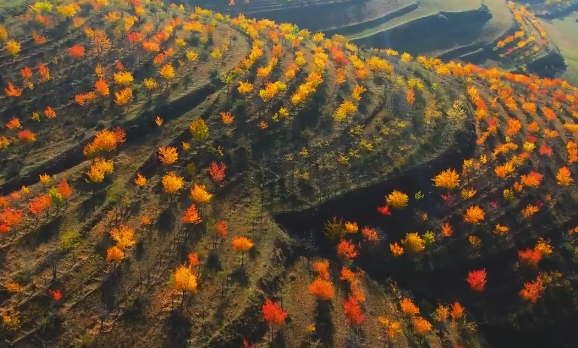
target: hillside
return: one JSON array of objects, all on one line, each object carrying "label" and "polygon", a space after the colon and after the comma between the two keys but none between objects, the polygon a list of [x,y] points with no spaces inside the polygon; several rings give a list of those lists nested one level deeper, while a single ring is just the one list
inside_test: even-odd
[{"label": "hillside", "polygon": [[446,60],[459,60],[489,67],[498,65],[501,69],[521,72],[521,68],[544,77],[556,78],[566,70],[565,59],[557,46],[544,31],[534,13],[544,16],[543,5],[561,15],[570,9],[572,2],[553,2],[548,5],[534,2],[530,5],[502,0],[470,0],[466,1],[410,0],[325,1],[321,0],[281,1],[255,1],[233,3],[208,1],[191,1],[187,3],[205,7],[231,15],[244,14],[251,18],[272,20],[280,23],[289,22],[312,31],[320,31],[329,36],[336,34],[343,35],[360,47],[390,48],[415,55],[421,54],[434,55]]},{"label": "hillside", "polygon": [[535,13],[540,17],[546,19],[550,19],[563,17],[573,12],[578,10],[578,2],[575,0],[548,0],[544,1],[540,0],[535,0],[527,2],[529,9]]},{"label": "hillside", "polygon": [[570,82],[574,84],[578,84],[578,53],[575,51],[578,44],[578,38],[573,34],[578,28],[578,12],[575,12],[564,17],[558,18],[554,18],[550,20],[541,18],[540,21],[546,32],[548,33],[551,40],[560,50],[564,58],[567,68],[562,77]]},{"label": "hillside", "polygon": [[4,92],[0,100],[0,347],[285,347],[448,347],[575,346],[578,340],[567,328],[576,316],[577,209],[576,188],[578,89],[563,81],[378,48],[363,50],[341,35],[330,36],[285,24],[175,5],[166,6],[159,0],[67,0],[13,7],[0,28],[0,83]]}]

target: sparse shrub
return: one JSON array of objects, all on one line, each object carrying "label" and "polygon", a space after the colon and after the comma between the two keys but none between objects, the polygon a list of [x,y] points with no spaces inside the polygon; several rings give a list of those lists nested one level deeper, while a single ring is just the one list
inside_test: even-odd
[{"label": "sparse shrub", "polygon": [[60,240],[60,246],[63,251],[67,251],[74,250],[78,245],[80,241],[81,237],[81,235],[79,231],[75,229],[68,229],[61,235]]},{"label": "sparse shrub", "polygon": [[81,338],[76,338],[74,341],[74,347],[77,348],[91,348],[95,346],[95,336],[92,335],[88,333],[87,333],[80,337]]}]

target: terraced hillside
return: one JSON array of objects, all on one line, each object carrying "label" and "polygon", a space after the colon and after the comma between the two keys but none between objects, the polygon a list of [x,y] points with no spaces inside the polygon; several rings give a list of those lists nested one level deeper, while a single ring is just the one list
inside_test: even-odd
[{"label": "terraced hillside", "polygon": [[[259,1],[229,4],[225,2],[190,2],[194,4],[235,15],[241,13],[254,18],[294,23],[311,31],[323,31],[328,37],[335,34],[344,35],[360,47],[393,48],[401,52],[434,55],[446,60],[458,59],[466,62],[488,66],[498,65],[504,70],[518,70],[522,68],[545,77],[556,77],[566,69],[564,59],[557,46],[545,34],[533,13],[521,4],[502,0],[440,1],[434,0],[408,1],[388,0],[384,1],[318,1],[284,2]],[[521,42],[528,45],[515,47]],[[540,45],[536,50],[532,42]],[[524,32],[523,36],[513,36]],[[510,55],[515,50],[516,55]]]},{"label": "terraced hillside", "polygon": [[578,10],[578,2],[574,0],[535,0],[527,3],[529,7],[529,9],[535,13],[540,17],[546,19],[550,19],[563,17],[573,12]]},{"label": "terraced hillside", "polygon": [[3,96],[0,105],[0,305],[2,346],[21,347],[271,347],[421,346],[440,347],[520,346],[542,339],[558,347],[572,346],[574,337],[559,334],[575,318],[576,226],[575,176],[578,90],[564,81],[517,74],[384,49],[363,50],[339,34],[330,38],[292,25],[230,16],[197,7],[191,13],[183,6],[165,6],[159,1],[83,0],[33,3],[0,27]]},{"label": "terraced hillside", "polygon": [[[454,1],[421,0],[351,1],[293,1],[289,2],[253,1],[249,3],[237,2],[233,5],[228,5],[224,2],[204,1],[193,1],[189,3],[233,14],[243,13],[250,17],[270,19],[279,22],[290,22],[313,31],[322,31],[329,36],[336,34],[344,35],[360,44],[377,47],[391,47],[414,54],[421,53],[436,54],[468,44],[489,44],[512,28],[514,24],[503,0],[481,1],[480,0]],[[428,30],[427,40],[416,34]]]}]

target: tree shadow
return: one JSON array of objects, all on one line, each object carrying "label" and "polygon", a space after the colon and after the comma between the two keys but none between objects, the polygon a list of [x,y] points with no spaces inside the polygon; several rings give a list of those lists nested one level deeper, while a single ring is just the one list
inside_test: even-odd
[{"label": "tree shadow", "polygon": [[367,342],[366,344],[366,339],[362,332],[357,330],[350,330],[347,335],[345,341],[345,347],[350,348],[363,348],[368,347]]},{"label": "tree shadow", "polygon": [[206,264],[207,269],[216,272],[222,271],[223,269],[222,265],[218,251],[212,250],[208,253]]},{"label": "tree shadow", "polygon": [[285,348],[287,347],[287,343],[284,336],[278,330],[274,335],[271,346],[277,348]]},{"label": "tree shadow", "polygon": [[183,348],[187,346],[187,341],[192,333],[192,324],[189,318],[184,316],[178,310],[173,310],[167,319],[165,326],[166,335],[165,338],[170,347],[179,348]]},{"label": "tree shadow", "polygon": [[259,255],[259,251],[258,250],[255,246],[248,250],[248,255],[251,260],[255,261]]},{"label": "tree shadow", "polygon": [[215,310],[212,319],[213,317],[213,322],[219,327],[224,324],[224,321],[226,317],[226,311],[228,307],[229,309],[229,305],[228,301],[221,301],[218,306]]},{"label": "tree shadow", "polygon": [[105,306],[107,310],[112,311],[115,305],[116,293],[119,284],[121,280],[120,271],[119,269],[115,269],[105,280],[101,285],[101,303]]},{"label": "tree shadow", "polygon": [[316,338],[320,339],[326,346],[333,347],[334,345],[334,338],[335,328],[333,323],[331,314],[333,306],[331,302],[327,301],[317,300],[317,304],[315,314],[315,334]]},{"label": "tree shadow", "polygon": [[107,194],[106,190],[102,190],[96,193],[95,193],[88,199],[82,202],[79,206],[77,213],[77,217],[81,220],[86,220],[90,215],[94,214],[96,208],[102,206],[106,199]]},{"label": "tree shadow", "polygon": [[64,321],[63,317],[59,313],[51,312],[46,315],[46,316],[39,318],[37,322],[38,328],[34,336],[39,338],[44,341],[53,339],[60,336],[64,331],[63,325]]},{"label": "tree shadow", "polygon": [[204,222],[203,224],[195,225],[185,224],[184,228],[186,231],[186,240],[194,245],[200,241],[205,233],[204,232],[205,227]]},{"label": "tree shadow", "polygon": [[138,240],[134,249],[134,252],[135,258],[137,261],[141,261],[145,255],[145,247],[144,242],[141,238],[141,240]]},{"label": "tree shadow", "polygon": [[57,233],[62,223],[62,216],[57,216],[54,220],[50,221],[45,224],[38,227],[34,233],[30,234],[25,243],[27,244],[30,243],[33,248],[35,248],[42,244],[48,243]]},{"label": "tree shadow", "polygon": [[158,219],[157,223],[157,227],[159,232],[164,231],[160,233],[168,234],[168,231],[172,231],[174,228],[176,224],[176,217],[173,213],[172,209],[169,206],[168,208],[161,212]]},{"label": "tree shadow", "polygon": [[122,321],[133,323],[143,319],[142,315],[143,315],[145,307],[148,305],[148,300],[140,296],[136,296],[128,305],[124,311],[121,317]]},{"label": "tree shadow", "polygon": [[249,279],[248,275],[244,266],[241,266],[237,268],[231,273],[230,278],[231,282],[237,283],[241,286],[246,288],[249,284]]}]

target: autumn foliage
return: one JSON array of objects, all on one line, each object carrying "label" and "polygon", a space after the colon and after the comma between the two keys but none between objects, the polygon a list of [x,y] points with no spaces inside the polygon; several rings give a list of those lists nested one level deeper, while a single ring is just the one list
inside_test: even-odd
[{"label": "autumn foliage", "polygon": [[361,312],[361,308],[357,300],[353,296],[349,296],[347,300],[344,302],[343,306],[346,317],[348,321],[351,325],[358,325],[363,322],[365,318]]},{"label": "autumn foliage", "polygon": [[459,174],[453,169],[449,169],[438,174],[433,180],[434,182],[434,186],[451,190],[455,188],[459,185]]},{"label": "autumn foliage", "polygon": [[475,205],[468,208],[467,209],[463,217],[464,222],[465,222],[476,225],[483,221],[485,217],[485,213],[483,209],[482,209],[477,205]]},{"label": "autumn foliage", "polygon": [[352,260],[356,257],[358,253],[356,249],[354,244],[351,243],[346,240],[341,240],[341,241],[337,246],[337,254],[338,256],[348,260]]},{"label": "autumn foliage", "polygon": [[224,163],[218,163],[215,161],[213,161],[210,166],[208,171],[211,178],[216,182],[221,182],[224,180],[225,176],[225,171],[227,167]]},{"label": "autumn foliage", "polygon": [[486,280],[486,273],[485,269],[481,269],[483,270],[470,271],[468,274],[467,281],[472,289],[475,291],[479,292],[483,292],[485,290]]},{"label": "autumn foliage", "polygon": [[386,200],[387,206],[390,206],[399,209],[406,207],[408,203],[409,199],[408,195],[402,192],[395,190],[394,191],[387,196],[386,195]]},{"label": "autumn foliage", "polygon": [[59,301],[62,297],[62,295],[60,291],[58,290],[48,290],[49,293],[54,301]]},{"label": "autumn foliage", "polygon": [[319,277],[324,280],[328,280],[330,279],[329,268],[329,261],[327,260],[323,260],[319,261],[315,261],[313,264],[313,269],[317,272]]},{"label": "autumn foliage", "polygon": [[411,316],[419,314],[419,308],[415,305],[411,299],[407,298],[403,298],[400,302],[400,307],[402,312],[406,314]]},{"label": "autumn foliage", "polygon": [[254,245],[254,244],[251,240],[246,237],[235,237],[232,242],[232,247],[234,251],[239,252],[244,252],[250,250]]},{"label": "autumn foliage", "polygon": [[28,206],[28,209],[33,215],[38,216],[40,215],[50,207],[51,207],[52,203],[52,202],[51,198],[47,195],[42,195],[36,197],[32,199]]},{"label": "autumn foliage", "polygon": [[417,316],[413,318],[412,323],[417,334],[424,334],[432,330],[432,324],[422,317],[421,316]]},{"label": "autumn foliage", "polygon": [[175,270],[174,275],[174,286],[175,290],[179,291],[195,293],[197,292],[197,275],[193,273],[190,266],[181,265]]},{"label": "autumn foliage", "polygon": [[178,160],[178,156],[177,149],[174,147],[169,147],[161,146],[159,149],[158,154],[158,158],[161,162],[162,164],[167,165],[173,164]]},{"label": "autumn foliage", "polygon": [[119,261],[123,259],[124,259],[125,255],[124,251],[120,248],[117,246],[113,246],[107,249],[107,260],[111,262],[115,261]]},{"label": "autumn foliage", "polygon": [[181,219],[182,222],[188,224],[198,224],[202,222],[202,220],[196,207],[195,204],[191,204],[187,209]]},{"label": "autumn foliage", "polygon": [[542,295],[545,290],[542,279],[539,275],[534,281],[530,282],[524,282],[524,287],[519,293],[522,298],[532,303],[536,303],[537,301]]},{"label": "autumn foliage", "polygon": [[118,146],[126,141],[126,133],[120,128],[118,127],[112,131],[108,130],[104,130],[96,134],[94,139],[92,142],[85,146],[83,153],[87,156],[92,156],[103,153],[114,151]]},{"label": "autumn foliage", "polygon": [[210,202],[214,194],[210,194],[206,189],[205,185],[195,183],[193,187],[190,192],[190,196],[193,201],[206,204]]},{"label": "autumn foliage", "polygon": [[308,286],[309,293],[315,296],[320,300],[328,300],[332,298],[334,290],[333,285],[330,281],[318,278]]},{"label": "autumn foliage", "polygon": [[166,193],[170,194],[174,194],[181,190],[183,188],[184,184],[184,178],[176,175],[175,172],[170,172],[163,176],[162,181],[163,188]]},{"label": "autumn foliage", "polygon": [[[126,263],[139,239],[145,247],[144,258],[159,254],[162,261],[172,244],[163,233],[165,212],[176,213],[178,230],[172,238],[188,252],[194,241],[181,239],[187,230],[202,239],[188,256],[188,262],[170,272],[172,290],[195,293],[199,283],[209,281],[194,310],[212,306],[218,277],[224,287],[233,287],[230,257],[243,258],[258,244],[257,261],[245,270],[255,279],[268,266],[261,257],[278,257],[270,223],[281,213],[298,207],[330,217],[316,207],[332,195],[384,180],[390,174],[426,168],[381,192],[382,202],[352,200],[322,227],[338,258],[311,260],[307,291],[319,301],[331,300],[337,291],[344,310],[332,309],[352,326],[364,324],[364,335],[375,328],[375,294],[359,266],[372,261],[395,267],[442,267],[451,257],[473,257],[500,250],[498,243],[515,253],[504,270],[517,270],[516,279],[578,258],[577,227],[569,226],[576,189],[573,177],[578,159],[578,90],[560,78],[537,77],[524,59],[551,46],[533,16],[520,4],[507,4],[520,29],[497,42],[496,57],[514,56],[500,63],[515,64],[520,73],[386,49],[363,49],[344,36],[310,32],[295,25],[245,17],[232,0],[229,15],[177,3],[163,8],[160,0],[56,0],[31,2],[0,28],[3,61],[4,116],[0,129],[0,191],[0,247],[7,249],[6,269],[17,270],[17,246],[33,237],[36,227],[53,229],[58,238],[38,250],[66,243],[67,229],[82,230],[80,253],[86,252],[103,229],[108,243],[98,256],[109,261],[108,270],[141,271],[135,260]],[[447,324],[465,325],[451,333],[470,327],[460,302],[437,303],[437,310],[420,300],[423,312],[392,280],[391,287],[403,315],[403,324],[395,310],[378,319],[387,346],[406,342],[388,342],[409,325],[419,336],[431,332],[434,319],[437,333]],[[468,157],[432,172],[420,162],[436,163],[454,137],[451,133],[472,135],[474,147]],[[522,300],[535,304],[550,283],[544,273],[517,290]],[[475,297],[485,297],[486,269],[461,273],[459,282],[467,281]],[[289,314],[268,298],[261,308],[264,321],[271,326],[283,325]],[[526,237],[537,238],[559,224],[569,235],[526,246]],[[144,286],[144,291],[163,308],[169,308],[172,294]],[[221,291],[237,308],[256,287],[247,291]],[[320,318],[307,328],[309,345],[325,334]],[[313,241],[296,237],[290,242],[308,251],[316,248]],[[85,284],[66,286],[71,299],[85,293]],[[212,256],[218,256],[224,269],[207,274]],[[91,257],[80,256],[81,271],[97,265]],[[209,256],[204,255],[208,233],[213,241]],[[25,313],[24,329],[30,329],[33,314]],[[84,214],[85,205],[97,204],[95,214]],[[6,297],[6,305],[22,303],[21,298]],[[76,263],[74,258],[59,262],[62,268]],[[93,302],[66,309],[84,311]],[[34,282],[21,285],[32,296]],[[290,327],[304,327],[301,316]],[[159,284],[156,273],[149,285]],[[337,275],[340,288],[331,283]],[[563,252],[548,256],[561,247]]]},{"label": "autumn foliage", "polygon": [[262,305],[262,310],[263,318],[270,327],[274,325],[279,326],[283,325],[288,314],[287,312],[283,310],[277,302],[273,302],[269,299],[266,299],[266,303]]},{"label": "autumn foliage", "polygon": [[20,223],[23,213],[21,210],[17,210],[6,207],[0,213],[0,233],[6,233],[12,230],[16,226]]},{"label": "autumn foliage", "polygon": [[111,229],[110,233],[111,239],[115,241],[117,246],[121,249],[126,249],[131,247],[136,244],[135,235],[134,229],[124,224],[120,224],[119,226]]}]

